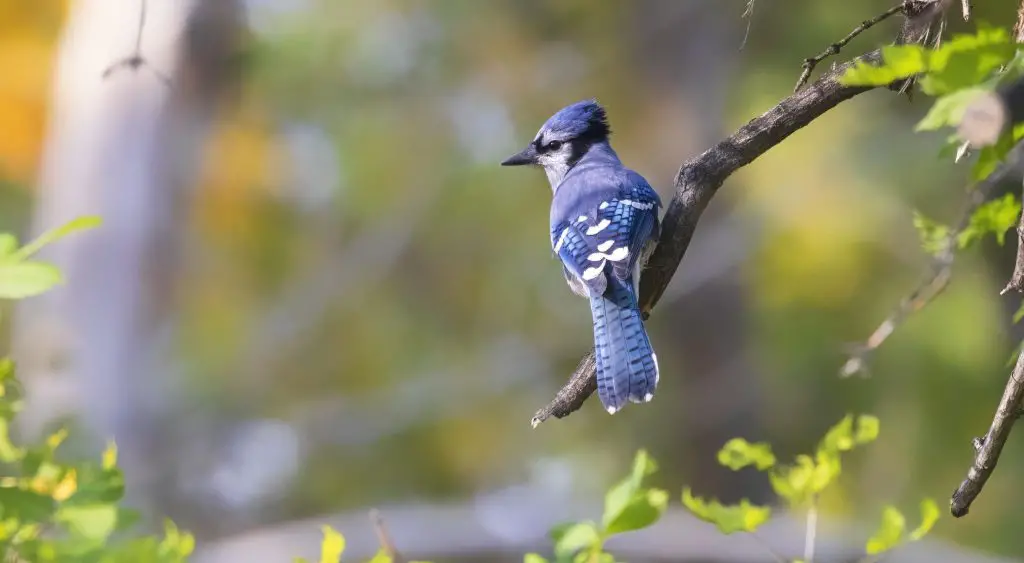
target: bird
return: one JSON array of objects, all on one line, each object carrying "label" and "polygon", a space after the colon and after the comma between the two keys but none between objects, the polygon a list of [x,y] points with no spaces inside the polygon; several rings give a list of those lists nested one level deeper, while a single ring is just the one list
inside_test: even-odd
[{"label": "bird", "polygon": [[551,248],[561,263],[564,277],[572,292],[589,300],[592,313],[598,395],[606,411],[613,415],[629,403],[647,403],[653,399],[660,377],[657,358],[645,328],[638,303],[640,271],[655,248],[660,234],[659,214],[662,204],[660,197],[644,177],[624,165],[610,143],[611,130],[605,108],[594,99],[586,99],[566,106],[551,116],[523,150],[502,161],[503,166],[538,166],[543,168],[553,193],[549,219]]}]

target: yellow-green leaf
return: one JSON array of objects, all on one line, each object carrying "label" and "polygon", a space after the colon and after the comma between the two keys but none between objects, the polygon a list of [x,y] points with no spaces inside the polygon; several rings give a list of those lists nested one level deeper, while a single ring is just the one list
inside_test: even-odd
[{"label": "yellow-green leaf", "polygon": [[719,452],[717,457],[720,464],[733,470],[737,470],[753,464],[758,470],[770,469],[775,463],[776,459],[769,444],[764,442],[751,443],[741,438],[733,438],[727,442]]},{"label": "yellow-green leaf", "polygon": [[61,272],[53,265],[41,262],[0,262],[0,299],[19,299],[34,296],[44,292],[61,283],[63,279]]},{"label": "yellow-green leaf", "polygon": [[57,514],[57,519],[67,524],[72,533],[90,540],[104,540],[112,534],[117,524],[117,506],[112,504],[98,504],[94,505],[71,506],[60,509]]},{"label": "yellow-green leaf", "polygon": [[878,437],[880,429],[880,422],[878,418],[872,415],[860,415],[857,419],[857,427],[854,439],[859,446],[873,441]]},{"label": "yellow-green leaf", "polygon": [[56,241],[74,232],[94,228],[102,224],[102,219],[97,216],[84,216],[75,219],[61,226],[46,231],[13,254],[17,260],[22,260],[37,252],[43,247]]},{"label": "yellow-green leaf", "polygon": [[630,476],[614,486],[605,495],[605,506],[602,521],[605,527],[619,516],[640,489],[644,478],[657,470],[657,466],[653,459],[647,454],[646,450],[641,449],[636,454]]},{"label": "yellow-green leaf", "polygon": [[929,53],[922,47],[918,45],[901,45],[882,47],[882,63],[878,65],[872,64],[859,60],[850,68],[846,71],[840,79],[841,83],[848,86],[884,86],[901,79],[910,77],[925,71],[928,67]]},{"label": "yellow-green leaf", "polygon": [[344,551],[346,543],[343,535],[327,525],[322,526],[323,539],[321,549],[320,563],[338,563]]},{"label": "yellow-green leaf", "polygon": [[637,492],[615,517],[605,523],[605,533],[609,535],[631,531],[647,527],[655,523],[663,514],[667,507],[668,495],[666,491],[658,489],[648,489]]},{"label": "yellow-green leaf", "polygon": [[982,88],[973,87],[955,91],[937,98],[924,118],[916,125],[915,130],[920,131],[936,130],[948,126],[953,127],[959,124],[968,105],[976,99],[978,95],[988,90]]},{"label": "yellow-green leaf", "polygon": [[108,441],[107,446],[102,454],[102,468],[106,470],[114,469],[117,465],[118,454],[117,451],[117,446],[114,440],[112,439]]},{"label": "yellow-green leaf", "polygon": [[524,557],[523,563],[548,563],[548,560],[540,555],[535,553],[527,553]]},{"label": "yellow-green leaf", "polygon": [[910,533],[909,538],[912,542],[921,539],[929,532],[940,517],[940,511],[938,505],[933,499],[928,498],[923,500],[920,505],[921,515],[921,524],[914,530]]},{"label": "yellow-green leaf", "polygon": [[866,550],[869,555],[874,555],[891,549],[899,544],[902,538],[905,527],[905,519],[898,509],[892,506],[886,506],[883,512],[881,525],[876,532],[866,543]]},{"label": "yellow-green leaf", "polygon": [[554,551],[557,558],[563,558],[568,557],[583,549],[588,548],[601,541],[596,525],[592,522],[581,522],[559,526],[552,530],[551,535],[554,542]]},{"label": "yellow-green leaf", "polygon": [[709,501],[694,496],[689,488],[684,488],[682,498],[682,504],[692,513],[700,519],[713,524],[723,533],[728,535],[737,532],[753,532],[770,518],[771,511],[770,507],[753,505],[745,498],[738,505],[723,505],[715,499]]}]

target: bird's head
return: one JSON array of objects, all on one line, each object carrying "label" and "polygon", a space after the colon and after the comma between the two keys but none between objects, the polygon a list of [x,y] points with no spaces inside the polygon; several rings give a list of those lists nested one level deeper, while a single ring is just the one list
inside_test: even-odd
[{"label": "bird's head", "polygon": [[605,110],[595,99],[577,102],[560,110],[548,119],[540,129],[532,142],[521,151],[502,162],[502,166],[531,165],[539,165],[544,167],[550,178],[563,176],[588,150],[594,143],[607,141],[610,130]]}]

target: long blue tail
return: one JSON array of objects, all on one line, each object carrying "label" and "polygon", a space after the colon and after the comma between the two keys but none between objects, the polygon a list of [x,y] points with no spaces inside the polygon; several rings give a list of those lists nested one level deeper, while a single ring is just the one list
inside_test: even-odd
[{"label": "long blue tail", "polygon": [[645,330],[631,280],[622,281],[612,279],[604,295],[591,297],[590,302],[593,315],[598,394],[607,411],[613,414],[624,406],[627,400],[637,403],[651,401],[655,392],[659,378],[657,359]]}]

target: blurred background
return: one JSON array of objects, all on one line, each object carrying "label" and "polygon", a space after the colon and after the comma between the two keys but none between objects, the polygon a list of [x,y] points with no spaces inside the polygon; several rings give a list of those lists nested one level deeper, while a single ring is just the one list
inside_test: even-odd
[{"label": "blurred background", "polygon": [[[79,454],[94,456],[107,436],[117,438],[132,501],[157,523],[165,514],[198,535],[200,561],[280,561],[317,552],[320,522],[339,522],[357,553],[367,554],[376,542],[365,510],[382,507],[399,547],[411,555],[463,561],[517,561],[526,549],[545,549],[547,526],[567,516],[596,517],[604,489],[626,472],[636,449],[646,447],[661,466],[653,481],[677,495],[685,483],[703,496],[773,502],[765,476],[720,468],[714,454],[731,436],[770,441],[783,460],[812,449],[825,430],[848,412],[878,414],[883,424],[878,442],[847,457],[840,485],[823,499],[823,518],[856,548],[889,502],[915,517],[921,496],[944,505],[972,462],[971,438],[986,430],[1008,375],[1007,361],[1021,334],[1009,320],[1020,298],[998,295],[1012,267],[1014,248],[988,241],[957,259],[953,283],[937,302],[913,317],[871,359],[869,378],[838,378],[848,345],[867,337],[928,268],[911,222],[912,210],[952,223],[962,203],[969,168],[937,157],[943,136],[912,133],[930,101],[875,91],[846,102],[730,178],[702,220],[692,247],[648,325],[664,373],[656,401],[609,417],[594,398],[571,417],[530,429],[530,416],[553,397],[592,342],[586,302],[571,295],[549,250],[547,219],[550,191],[541,171],[499,168],[498,162],[527,143],[551,112],[594,95],[609,109],[616,150],[668,200],[677,167],[790,93],[803,61],[891,2],[757,2],[747,43],[741,0],[515,1],[150,0],[141,33],[139,0],[0,1],[0,228],[26,237],[85,213],[103,216],[103,228],[60,242],[47,255],[67,272],[66,287],[3,312],[2,332],[20,363],[30,400],[20,431],[28,437],[71,423]],[[938,521],[939,560],[979,561],[1022,552],[1024,435],[1017,431],[969,518]],[[634,561],[686,561],[675,540],[726,556],[743,538],[720,541],[712,525],[672,517],[641,536],[656,554],[623,540]],[[840,56],[845,59],[892,40],[895,19],[863,35]],[[975,18],[1010,27],[1016,1],[979,2]],[[768,528],[767,539],[798,546],[799,529]],[[130,65],[137,41],[144,63]],[[951,29],[969,29],[954,13]]]}]

